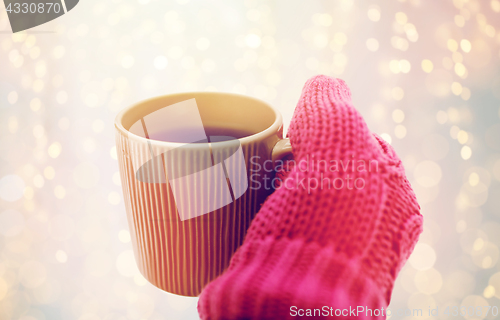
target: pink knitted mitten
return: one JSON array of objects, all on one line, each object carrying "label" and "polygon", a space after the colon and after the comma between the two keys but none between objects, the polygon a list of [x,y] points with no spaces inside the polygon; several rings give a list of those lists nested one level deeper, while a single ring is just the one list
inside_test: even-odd
[{"label": "pink knitted mitten", "polygon": [[358,111],[352,106],[350,90],[342,80],[317,75],[306,82],[289,129],[295,165],[282,179],[281,186],[267,199],[251,224],[243,244],[233,256],[229,267],[224,274],[206,286],[200,297],[198,308],[201,319],[295,319],[305,315],[309,319],[329,316],[347,319],[385,319],[385,310],[389,303],[395,278],[412,251],[422,229],[422,218],[416,198],[407,179],[401,162],[390,145],[370,131]]}]

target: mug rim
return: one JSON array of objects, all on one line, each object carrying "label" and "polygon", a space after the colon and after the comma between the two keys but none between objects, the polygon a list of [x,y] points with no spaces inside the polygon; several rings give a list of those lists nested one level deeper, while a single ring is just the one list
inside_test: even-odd
[{"label": "mug rim", "polygon": [[[174,142],[159,140],[145,138],[135,134],[124,128],[123,124],[123,120],[127,113],[146,104],[147,104],[154,100],[164,98],[190,94],[195,95],[203,94],[206,95],[210,95],[231,96],[246,99],[253,100],[257,103],[264,105],[274,113],[274,121],[270,126],[263,130],[248,136],[237,139],[242,145],[257,140],[264,140],[269,137],[280,131],[283,125],[282,114],[268,103],[260,99],[253,97],[241,94],[226,92],[191,91],[156,96],[139,101],[125,108],[118,113],[115,118],[115,128],[121,132],[129,138],[145,142],[148,142],[154,145],[171,145],[175,147],[184,146],[187,144],[194,147],[201,144],[178,142]],[[210,142],[210,145],[221,146],[231,141],[221,141],[219,142]]]}]

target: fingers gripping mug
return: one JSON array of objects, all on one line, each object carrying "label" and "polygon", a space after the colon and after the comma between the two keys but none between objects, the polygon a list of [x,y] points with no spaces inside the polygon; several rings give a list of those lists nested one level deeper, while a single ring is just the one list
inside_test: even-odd
[{"label": "fingers gripping mug", "polygon": [[273,191],[269,182],[273,177],[274,161],[292,152],[288,139],[283,139],[282,118],[279,112],[264,102],[250,97],[225,93],[194,92],[167,95],[147,100],[127,108],[117,115],[115,122],[117,151],[127,215],[135,257],[140,271],[147,280],[159,288],[171,293],[187,296],[197,296],[205,285],[222,273],[227,266],[232,255],[241,244],[251,221],[266,198]]}]

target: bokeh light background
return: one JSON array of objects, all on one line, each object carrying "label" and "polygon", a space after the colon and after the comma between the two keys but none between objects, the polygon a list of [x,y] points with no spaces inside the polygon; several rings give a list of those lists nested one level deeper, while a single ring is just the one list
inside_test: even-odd
[{"label": "bokeh light background", "polygon": [[318,73],[344,78],[352,89],[354,102],[372,129],[391,142],[401,156],[425,217],[425,230],[413,254],[397,280],[392,299],[391,308],[422,308],[425,316],[404,319],[425,319],[428,307],[440,306],[440,319],[455,318],[441,315],[446,306],[500,305],[500,7],[499,0],[410,0],[330,1],[250,0],[240,1],[82,0],[75,9],[57,20],[12,36],[5,9],[0,16],[0,319],[28,320],[197,319],[196,298],[177,297],[154,288],[139,274],[133,258],[116,159],[113,122],[118,111],[136,101],[161,94],[195,90],[239,92],[260,98],[280,109],[288,125],[305,80]]}]

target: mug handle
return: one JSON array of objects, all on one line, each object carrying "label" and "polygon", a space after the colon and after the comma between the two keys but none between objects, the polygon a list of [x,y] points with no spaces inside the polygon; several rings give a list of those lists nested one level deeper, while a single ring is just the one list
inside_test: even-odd
[{"label": "mug handle", "polygon": [[292,154],[292,146],[290,142],[289,138],[285,138],[278,141],[273,148],[271,157],[272,159],[272,163],[275,164],[275,162],[282,159],[286,156]]}]

